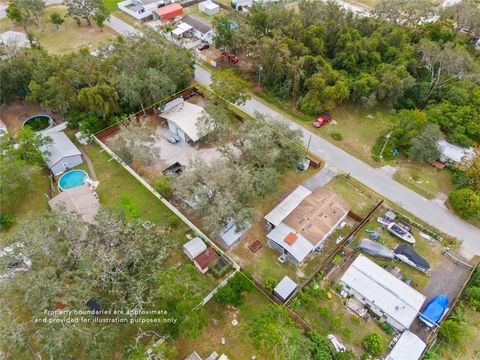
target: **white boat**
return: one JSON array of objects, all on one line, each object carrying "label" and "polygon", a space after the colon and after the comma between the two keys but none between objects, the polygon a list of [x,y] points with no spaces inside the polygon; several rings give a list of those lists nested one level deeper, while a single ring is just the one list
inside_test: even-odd
[{"label": "white boat", "polygon": [[392,222],[387,226],[387,230],[392,234],[397,237],[411,244],[415,244],[416,240],[415,239],[410,233],[400,226],[394,222]]}]

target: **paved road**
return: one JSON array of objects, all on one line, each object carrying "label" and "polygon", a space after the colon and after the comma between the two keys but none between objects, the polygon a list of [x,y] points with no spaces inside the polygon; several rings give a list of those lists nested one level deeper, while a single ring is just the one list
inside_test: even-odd
[{"label": "paved road", "polygon": [[127,36],[131,34],[140,35],[143,33],[133,27],[122,20],[112,15],[110,15],[108,20],[107,20],[105,24],[112,29],[118,33],[122,35]]},{"label": "paved road", "polygon": [[[252,115],[256,112],[268,115],[277,119],[283,119],[290,122],[292,128],[300,129],[303,133],[303,141],[306,146],[311,136],[310,151],[325,161],[331,166],[352,177],[420,219],[448,234],[462,240],[461,254],[468,259],[475,255],[480,255],[480,229],[464,221],[450,213],[438,203],[428,200],[402,185],[391,178],[391,173],[381,169],[372,167],[297,124],[255,98],[251,98],[242,106],[243,110]],[[195,79],[206,86],[210,85],[210,73],[202,67],[197,66],[195,70]]]}]

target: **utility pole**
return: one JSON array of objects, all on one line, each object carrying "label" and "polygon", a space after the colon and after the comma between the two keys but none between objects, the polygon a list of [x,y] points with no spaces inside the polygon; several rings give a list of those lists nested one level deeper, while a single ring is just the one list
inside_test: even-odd
[{"label": "utility pole", "polygon": [[259,70],[258,83],[258,87],[260,87],[261,77],[261,72],[263,71],[263,67],[261,66],[259,66]]},{"label": "utility pole", "polygon": [[390,138],[391,138],[392,132],[389,132],[386,136],[386,140],[384,144],[379,157],[381,158],[379,159],[383,159],[383,153],[385,149]]}]

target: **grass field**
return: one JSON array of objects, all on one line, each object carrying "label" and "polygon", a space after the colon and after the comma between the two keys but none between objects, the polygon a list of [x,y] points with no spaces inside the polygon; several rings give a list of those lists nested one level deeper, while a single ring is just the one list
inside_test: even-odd
[{"label": "grass field", "polygon": [[105,8],[111,12],[118,10],[117,3],[121,2],[123,0],[101,0],[101,1]]},{"label": "grass field", "polygon": [[[66,14],[66,8],[62,6],[48,6],[44,12],[44,17],[45,29],[43,31],[35,25],[31,24],[28,27],[28,31],[32,33],[42,46],[50,52],[56,54],[63,54],[83,48],[87,48],[91,51],[97,48],[108,39],[116,34],[106,26],[102,32],[96,25],[88,26],[83,22],[79,27],[71,18],[65,18],[65,22],[57,29],[55,25],[50,23],[49,16],[54,12],[61,14],[63,18]],[[18,24],[3,19],[1,23],[1,31],[12,30],[24,32],[24,29]]]}]

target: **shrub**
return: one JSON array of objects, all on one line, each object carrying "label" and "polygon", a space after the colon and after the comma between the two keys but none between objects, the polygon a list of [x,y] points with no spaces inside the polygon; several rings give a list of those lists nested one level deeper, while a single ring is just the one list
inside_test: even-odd
[{"label": "shrub", "polygon": [[449,197],[449,202],[452,207],[457,214],[462,217],[466,219],[472,219],[480,217],[480,195],[470,189],[461,189],[450,192]]},{"label": "shrub", "polygon": [[347,327],[342,330],[342,333],[343,337],[347,338],[348,340],[351,336],[351,332],[352,333],[351,329]]},{"label": "shrub", "polygon": [[460,340],[463,335],[462,325],[454,320],[449,319],[444,321],[440,328],[439,333],[439,337],[449,344],[454,344],[452,345],[458,344]]},{"label": "shrub", "polygon": [[334,140],[339,141],[343,140],[343,135],[341,133],[335,132],[331,134],[331,136]]},{"label": "shrub", "polygon": [[463,172],[458,170],[454,170],[451,180],[456,190],[457,189],[461,189],[469,187],[470,181],[468,176]]},{"label": "shrub", "polygon": [[163,197],[167,199],[171,199],[173,195],[173,190],[171,187],[170,182],[168,178],[164,176],[160,176],[155,178],[153,182],[153,186]]},{"label": "shrub", "polygon": [[243,292],[250,292],[254,287],[251,281],[251,275],[248,273],[238,271],[234,276],[230,278],[225,286],[219,289],[215,294],[213,298],[218,304],[232,305],[237,307],[243,304],[244,299]]},{"label": "shrub", "polygon": [[470,287],[466,289],[465,294],[466,297],[469,305],[471,305],[476,311],[480,311],[480,287]]},{"label": "shrub", "polygon": [[380,324],[380,328],[385,331],[388,335],[393,335],[394,331],[394,329],[391,325],[386,322],[384,322]]},{"label": "shrub", "polygon": [[14,222],[14,218],[11,214],[5,213],[0,213],[0,231],[6,231],[9,229],[10,229]]},{"label": "shrub", "polygon": [[271,292],[273,292],[274,289],[278,282],[273,279],[269,278],[264,281],[264,287]]},{"label": "shrub", "polygon": [[383,353],[383,348],[382,339],[380,335],[374,332],[373,332],[364,337],[362,341],[365,351],[369,354],[374,356],[378,356]]},{"label": "shrub", "polygon": [[426,351],[424,355],[423,360],[440,360],[440,356],[432,350],[430,349]]}]

